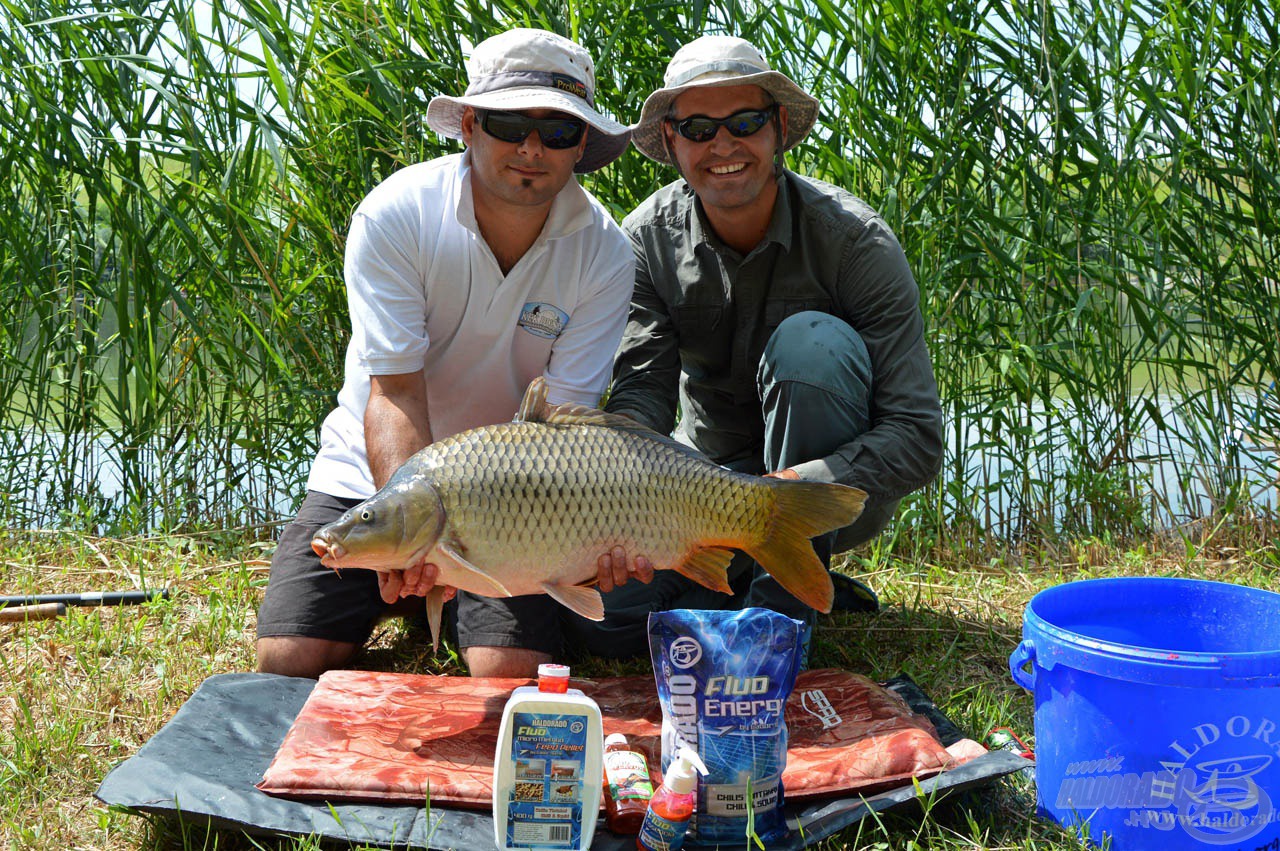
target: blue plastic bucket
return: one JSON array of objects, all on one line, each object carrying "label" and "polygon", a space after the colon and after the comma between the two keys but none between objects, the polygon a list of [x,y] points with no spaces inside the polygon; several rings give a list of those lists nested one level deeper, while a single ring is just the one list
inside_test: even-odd
[{"label": "blue plastic bucket", "polygon": [[1167,851],[1213,847],[1280,850],[1280,594],[1211,581],[1153,578],[1123,578],[1074,581],[1035,594],[1024,614],[1023,639],[1008,661],[1014,681],[1034,694],[1037,810],[1099,845],[1107,835],[1116,851]]}]

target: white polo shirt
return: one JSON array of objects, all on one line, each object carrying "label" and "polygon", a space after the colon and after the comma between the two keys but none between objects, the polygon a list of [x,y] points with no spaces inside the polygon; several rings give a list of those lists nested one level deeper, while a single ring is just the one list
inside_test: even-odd
[{"label": "white polo shirt", "polygon": [[572,179],[554,199],[547,222],[534,244],[505,277],[480,232],[474,214],[468,153],[462,153],[403,168],[376,187],[355,210],[346,246],[345,271],[352,330],[338,406],[323,422],[320,447],[307,488],[339,497],[366,498],[375,492],[367,458],[363,424],[372,375],[404,374],[425,368],[432,435],[437,440],[473,427],[511,420],[530,380],[545,375],[550,401],[597,405],[608,383],[613,360],[626,320],[634,279],[632,246],[605,208]]}]

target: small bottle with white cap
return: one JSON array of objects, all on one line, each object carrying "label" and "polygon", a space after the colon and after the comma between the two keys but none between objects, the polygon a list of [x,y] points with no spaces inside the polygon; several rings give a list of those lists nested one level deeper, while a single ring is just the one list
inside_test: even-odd
[{"label": "small bottle with white cap", "polygon": [[705,775],[708,771],[695,750],[682,745],[669,766],[659,789],[654,793],[637,838],[637,848],[641,851],[676,851],[682,846],[689,823],[696,807],[697,771]]},{"label": "small bottle with white cap", "polygon": [[590,848],[599,812],[602,787],[603,738],[599,706],[579,689],[569,688],[569,667],[547,664],[539,666],[537,685],[516,687],[503,710],[494,759],[493,792],[493,816],[496,846],[503,851],[551,848],[584,850]]}]

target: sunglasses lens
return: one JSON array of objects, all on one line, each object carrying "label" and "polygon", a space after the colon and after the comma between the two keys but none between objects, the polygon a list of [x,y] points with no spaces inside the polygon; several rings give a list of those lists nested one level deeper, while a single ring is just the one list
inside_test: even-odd
[{"label": "sunglasses lens", "polygon": [[583,122],[570,119],[545,119],[537,122],[540,137],[543,145],[552,149],[564,149],[577,145],[581,137],[583,126]]},{"label": "sunglasses lens", "polygon": [[713,139],[721,126],[725,126],[734,137],[743,138],[755,134],[769,122],[773,112],[773,107],[762,110],[744,110],[722,119],[716,119],[705,116],[693,116],[675,123],[676,130],[681,136],[694,142],[703,143]]},{"label": "sunglasses lens", "polygon": [[482,127],[490,135],[502,141],[512,143],[522,142],[534,128],[527,117],[513,113],[486,112],[482,120]]},{"label": "sunglasses lens", "polygon": [[741,112],[731,116],[726,121],[726,125],[732,135],[736,137],[744,137],[749,136],[757,132],[767,124],[771,113],[766,110],[754,110]]},{"label": "sunglasses lens", "polygon": [[709,141],[716,135],[721,122],[706,117],[696,116],[677,123],[677,128],[681,135],[694,142],[704,142]]},{"label": "sunglasses lens", "polygon": [[573,119],[535,119],[518,113],[496,112],[485,112],[480,123],[486,133],[504,142],[513,143],[523,142],[534,130],[538,131],[542,144],[549,149],[564,149],[577,145],[581,138],[584,126],[583,122]]}]

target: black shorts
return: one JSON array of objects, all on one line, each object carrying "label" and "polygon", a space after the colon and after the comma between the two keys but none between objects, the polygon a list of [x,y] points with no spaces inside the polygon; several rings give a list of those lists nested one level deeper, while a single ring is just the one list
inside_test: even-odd
[{"label": "black shorts", "polygon": [[283,529],[272,561],[267,588],[258,614],[257,637],[301,636],[362,645],[368,640],[376,623],[388,613],[390,607],[380,598],[376,574],[372,571],[355,569],[338,572],[321,564],[320,557],[312,551],[310,543],[316,531],[335,520],[362,500],[336,497],[309,490],[295,518]]},{"label": "black shorts", "polygon": [[733,607],[734,597],[713,591],[669,569],[657,573],[651,583],[630,582],[604,595],[606,614],[604,621],[594,622],[575,614],[546,595],[488,599],[459,592],[458,636],[460,646],[512,646],[538,650],[569,661],[587,655],[616,659],[648,656],[648,617],[651,612],[677,608],[714,609]]}]

